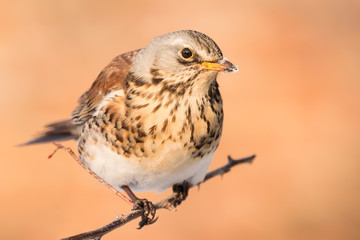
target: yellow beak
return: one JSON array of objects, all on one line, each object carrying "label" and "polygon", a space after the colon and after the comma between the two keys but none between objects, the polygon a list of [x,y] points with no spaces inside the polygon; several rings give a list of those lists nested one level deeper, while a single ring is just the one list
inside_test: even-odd
[{"label": "yellow beak", "polygon": [[225,59],[223,59],[219,61],[214,63],[215,62],[203,62],[199,64],[205,67],[203,68],[206,70],[210,70],[222,72],[222,71],[229,72],[236,72],[238,71],[237,66],[233,65],[232,63]]}]

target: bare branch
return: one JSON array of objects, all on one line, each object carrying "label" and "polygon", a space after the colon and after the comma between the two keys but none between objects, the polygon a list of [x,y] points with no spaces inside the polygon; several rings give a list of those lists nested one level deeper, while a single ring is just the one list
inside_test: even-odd
[{"label": "bare branch", "polygon": [[230,171],[232,167],[242,163],[252,163],[252,162],[255,157],[255,155],[253,155],[248,157],[236,160],[232,159],[231,156],[228,156],[228,164],[227,164],[224,166],[210,172],[206,174],[205,178],[202,183],[215,176],[219,175],[223,176],[222,175]]},{"label": "bare branch", "polygon": [[[133,210],[127,214],[119,217],[110,223],[98,229],[91,231],[83,233],[62,239],[63,240],[85,240],[89,239],[100,240],[103,236],[133,220],[134,220],[144,215],[144,210],[143,209],[139,210]],[[96,179],[103,184],[115,192],[115,194],[119,196],[131,205],[135,205],[129,199],[120,192],[106,182],[95,173],[88,168],[76,155],[71,149],[57,143],[52,143],[57,147],[53,153],[48,157],[51,158],[58,149],[63,149],[69,153],[78,163]],[[217,169],[210,172],[206,175],[204,180],[201,184],[216,176],[220,175],[221,176],[231,170],[231,168],[239,164],[246,163],[251,163],[255,157],[254,155],[248,157],[236,160],[235,160],[228,156],[228,163],[225,165]],[[165,198],[153,204],[156,209],[167,209],[173,211],[176,209],[173,203],[178,200],[182,200],[180,195],[177,193],[173,193]]]}]

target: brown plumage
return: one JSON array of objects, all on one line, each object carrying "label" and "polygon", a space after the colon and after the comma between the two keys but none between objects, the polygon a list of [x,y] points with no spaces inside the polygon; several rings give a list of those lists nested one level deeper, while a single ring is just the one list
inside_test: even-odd
[{"label": "brown plumage", "polygon": [[128,73],[132,64],[132,58],[141,50],[133,50],[135,51],[128,52],[118,56],[113,59],[108,66],[106,66],[98,76],[92,85],[90,89],[81,96],[79,100],[79,105],[73,112],[71,116],[72,121],[76,124],[83,123],[89,119],[93,115],[96,108],[101,102],[107,94],[108,95],[111,91],[113,91],[126,88],[125,80]]}]

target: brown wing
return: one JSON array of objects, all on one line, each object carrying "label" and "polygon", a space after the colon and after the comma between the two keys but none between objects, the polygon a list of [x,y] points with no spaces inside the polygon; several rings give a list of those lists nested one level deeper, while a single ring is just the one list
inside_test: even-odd
[{"label": "brown wing", "polygon": [[136,50],[120,55],[116,57],[111,61],[109,65],[104,68],[97,78],[93,83],[90,89],[83,94],[78,100],[79,104],[77,108],[72,112],[71,119],[74,124],[82,124],[90,118],[95,112],[97,107],[101,102],[107,94],[114,90],[125,89],[125,79],[131,67],[132,63],[132,58],[141,50]]},{"label": "brown wing", "polygon": [[97,107],[108,93],[114,90],[126,89],[125,79],[132,65],[132,58],[141,50],[134,50],[136,51],[129,52],[116,57],[111,61],[109,65],[104,68],[92,85],[90,89],[83,94],[80,98],[78,107],[73,112],[70,119],[53,123],[46,126],[46,130],[37,137],[30,141],[21,145],[26,145],[49,142],[66,140],[71,138],[76,139],[79,137],[83,123],[85,123],[94,113]]}]

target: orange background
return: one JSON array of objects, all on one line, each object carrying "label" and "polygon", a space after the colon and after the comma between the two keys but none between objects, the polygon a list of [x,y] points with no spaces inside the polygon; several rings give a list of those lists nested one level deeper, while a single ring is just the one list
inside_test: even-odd
[{"label": "orange background", "polygon": [[[60,152],[51,160],[46,159],[55,147],[49,144],[20,148],[14,146],[31,138],[47,123],[67,118],[76,105],[76,100],[90,85],[102,68],[115,56],[126,51],[143,47],[155,36],[181,29],[194,29],[207,34],[217,42],[226,57],[240,67],[237,74],[221,74],[218,78],[224,100],[225,120],[222,141],[211,167],[213,169],[226,163],[226,156],[241,157],[256,153],[257,157],[252,165],[239,166],[223,177],[214,179],[201,186],[200,192],[193,188],[187,201],[180,206],[177,212],[159,211],[160,218],[156,224],[136,231],[137,222],[133,222],[107,235],[104,239],[238,239],[252,240],[307,239],[360,239],[360,1],[317,1],[253,0],[143,1],[115,1],[73,0],[51,1],[40,0],[10,1],[0,0],[0,100],[1,115],[0,234],[2,239],[57,239],[97,228],[115,219],[116,214],[120,215],[129,211],[129,206],[92,178],[72,159],[64,152]],[[140,195],[158,201],[166,194],[145,193]],[[64,142],[75,149],[75,142]]]}]

